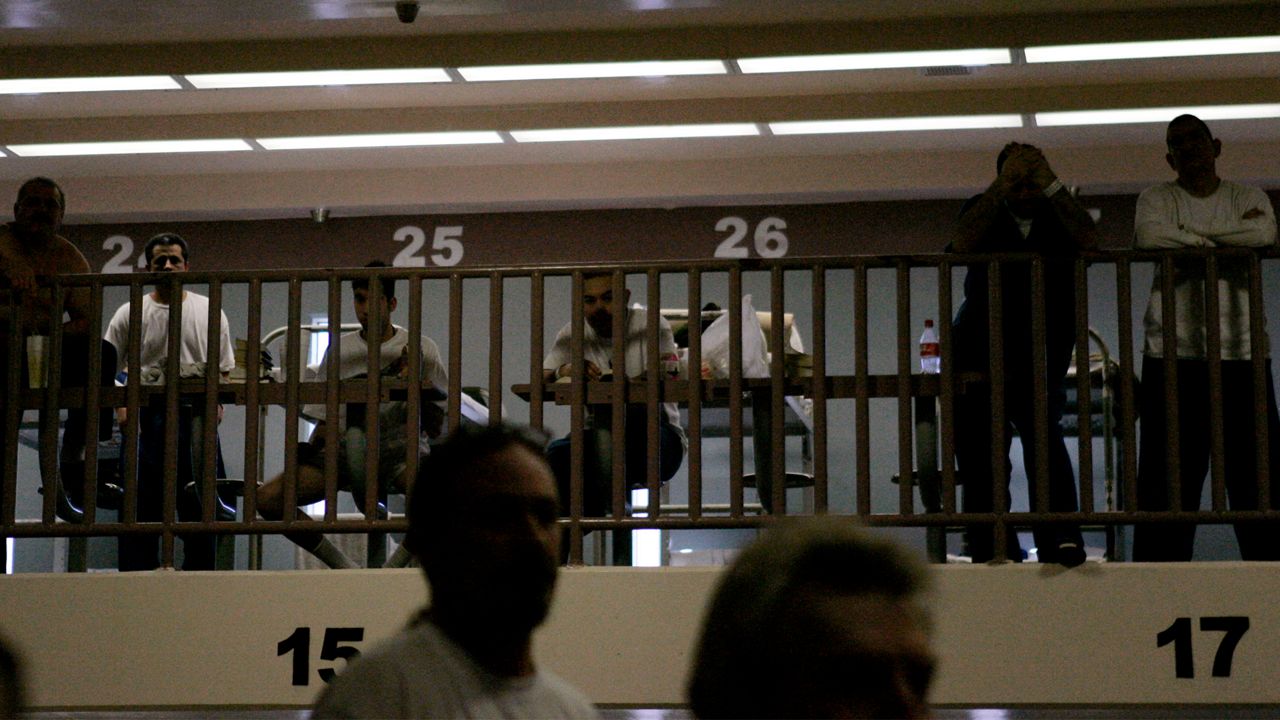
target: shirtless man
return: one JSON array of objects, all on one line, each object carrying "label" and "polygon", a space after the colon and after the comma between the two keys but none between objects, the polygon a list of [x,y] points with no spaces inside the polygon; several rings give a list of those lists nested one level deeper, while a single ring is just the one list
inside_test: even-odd
[{"label": "shirtless man", "polygon": [[[90,273],[90,266],[82,253],[59,233],[65,208],[65,196],[59,185],[51,179],[36,176],[20,186],[14,208],[14,221],[0,228],[0,273],[10,286],[0,290],[0,346],[7,350],[0,355],[0,378],[8,378],[8,349],[13,342],[25,347],[24,337],[35,335],[51,335],[60,319],[50,316],[54,304],[49,283],[60,274]],[[68,320],[61,323],[63,357],[61,382],[64,387],[85,386],[87,377],[85,359],[88,355],[88,288],[64,289],[62,301]],[[60,457],[63,484],[75,499],[83,491],[85,411],[73,409],[68,414]],[[58,515],[68,520],[79,520],[81,514],[74,501],[69,503],[60,491],[58,497]],[[103,346],[102,366],[108,375],[115,370],[114,349]],[[5,404],[17,388],[7,388],[0,396],[0,418],[7,417],[9,409]],[[8,437],[0,437],[0,458],[8,458]],[[46,489],[57,488],[56,478],[44,478]],[[24,382],[23,373],[19,373],[19,388]]]}]

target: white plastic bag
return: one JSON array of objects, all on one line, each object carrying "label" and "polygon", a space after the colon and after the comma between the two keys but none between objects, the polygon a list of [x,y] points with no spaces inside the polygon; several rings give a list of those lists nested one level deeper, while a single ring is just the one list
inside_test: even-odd
[{"label": "white plastic bag", "polygon": [[[769,364],[764,335],[750,295],[742,297],[742,371],[745,378],[769,378]],[[730,318],[727,312],[714,321],[702,335],[703,364],[707,371],[703,374],[722,379],[729,377],[730,342],[729,335]]]}]

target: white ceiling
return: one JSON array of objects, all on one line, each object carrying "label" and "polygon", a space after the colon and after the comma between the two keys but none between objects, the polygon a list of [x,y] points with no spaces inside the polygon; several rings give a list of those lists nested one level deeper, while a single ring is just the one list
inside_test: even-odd
[{"label": "white ceiling", "polygon": [[[391,1],[238,0],[0,0],[0,78],[378,67],[429,67],[631,59],[732,58],[767,55],[1029,45],[1280,33],[1280,3],[1093,0],[1085,10],[1063,10],[1060,2],[721,0],[494,0],[425,2],[414,25],[397,23]],[[1095,192],[1127,192],[1166,178],[1160,124],[1091,127],[519,145],[58,158],[0,157],[0,180],[11,186],[34,173],[55,176],[68,188],[71,221],[298,216],[320,204],[346,214],[918,197],[960,197],[990,182],[997,148],[1013,137],[1042,146],[1062,177]],[[1280,54],[1209,58],[987,67],[962,75],[933,75],[917,70],[539,82],[0,96],[0,146],[19,143],[541,128],[1031,112],[1080,109],[1280,102]],[[1224,144],[1223,175],[1280,187],[1280,120],[1213,123]]]}]

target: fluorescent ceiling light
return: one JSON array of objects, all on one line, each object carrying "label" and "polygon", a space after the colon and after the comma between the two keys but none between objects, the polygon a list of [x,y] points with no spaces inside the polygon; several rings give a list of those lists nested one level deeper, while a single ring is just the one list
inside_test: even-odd
[{"label": "fluorescent ceiling light", "polygon": [[457,70],[465,80],[474,82],[564,79],[676,76],[685,75],[708,75],[727,74],[727,68],[721,60],[691,60],[687,61],[658,61],[550,64],[462,67]]},{"label": "fluorescent ceiling light", "polygon": [[1273,118],[1280,117],[1280,103],[1185,107],[1172,107],[1035,113],[1036,125],[1043,127],[1140,123],[1165,123],[1182,114],[1192,114],[1205,121],[1220,120]]},{"label": "fluorescent ceiling light", "polygon": [[197,74],[184,76],[198,89],[257,88],[388,84],[439,83],[451,82],[451,77],[441,68],[412,68],[407,69],[338,70],[215,74]]},{"label": "fluorescent ceiling light", "polygon": [[170,76],[166,75],[150,76],[96,77],[22,79],[0,80],[0,94],[32,94],[82,92],[160,90],[172,90],[181,89],[181,85]]},{"label": "fluorescent ceiling light", "polygon": [[1027,63],[1116,60],[1173,57],[1187,57],[1280,52],[1280,36],[1244,37],[1186,40],[1087,44],[1029,47],[1025,51]]},{"label": "fluorescent ceiling light", "polygon": [[775,135],[786,135],[912,131],[1003,128],[1017,128],[1023,125],[1021,116],[1016,114],[997,115],[949,116],[809,121],[774,122],[768,125]]},{"label": "fluorescent ceiling light", "polygon": [[980,66],[1012,63],[1010,49],[993,48],[964,50],[814,55],[750,58],[738,59],[738,66],[744,74],[853,70],[946,66]]},{"label": "fluorescent ceiling light", "polygon": [[327,149],[395,147],[489,144],[503,143],[501,136],[496,131],[464,131],[460,132],[439,132],[288,137],[256,139],[258,143],[267,150]]},{"label": "fluorescent ceiling light", "polygon": [[752,123],[734,123],[728,124],[676,125],[528,130],[511,132],[512,137],[518,142],[557,142],[646,139],[697,138],[741,136],[754,136],[759,134],[758,128]]},{"label": "fluorescent ceiling light", "polygon": [[9,150],[20,157],[74,156],[208,152],[231,152],[252,150],[251,146],[242,139],[208,139],[201,140],[128,141],[122,142],[100,142],[8,145]]}]

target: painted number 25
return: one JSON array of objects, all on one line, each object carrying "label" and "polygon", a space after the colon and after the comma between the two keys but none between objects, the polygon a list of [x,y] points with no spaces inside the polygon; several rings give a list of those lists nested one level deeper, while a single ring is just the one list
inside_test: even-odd
[{"label": "painted number 25", "polygon": [[[785,256],[788,250],[788,239],[784,231],[787,226],[784,219],[776,217],[766,217],[757,224],[754,231],[754,248],[757,255],[763,258],[777,258]],[[727,216],[718,221],[715,227],[716,232],[729,234],[716,248],[715,257],[740,259],[750,257],[750,248],[743,243],[750,228],[749,223],[741,217]]]},{"label": "painted number 25", "polygon": [[[461,241],[463,226],[441,226],[435,228],[431,248],[436,251],[430,254],[431,263],[438,266],[452,266],[459,263],[463,256],[463,245]],[[396,242],[408,243],[394,258],[393,263],[394,267],[426,267],[428,258],[421,253],[426,242],[424,230],[416,226],[404,226],[395,231],[393,238]]]}]

